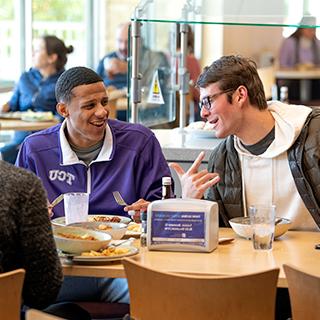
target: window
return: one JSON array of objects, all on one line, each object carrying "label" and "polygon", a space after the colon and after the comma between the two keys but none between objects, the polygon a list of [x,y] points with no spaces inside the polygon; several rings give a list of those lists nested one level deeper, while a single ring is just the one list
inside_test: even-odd
[{"label": "window", "polygon": [[[87,60],[86,41],[86,34],[88,31],[86,28],[86,18],[85,14],[86,10],[86,0],[68,0],[67,2],[64,0],[32,0],[32,38],[34,39],[46,34],[52,34],[63,40],[66,46],[72,45],[74,48],[74,53],[68,55],[68,62],[67,67],[86,64]],[[27,65],[31,66],[31,60],[28,54]]]},{"label": "window", "polygon": [[1,41],[0,52],[0,90],[2,87],[3,90],[9,86],[12,86],[12,82],[14,79],[14,77],[19,71],[19,53],[16,49],[16,40],[18,36],[16,28],[14,28],[16,18],[14,12],[14,1],[0,0],[0,37]]}]

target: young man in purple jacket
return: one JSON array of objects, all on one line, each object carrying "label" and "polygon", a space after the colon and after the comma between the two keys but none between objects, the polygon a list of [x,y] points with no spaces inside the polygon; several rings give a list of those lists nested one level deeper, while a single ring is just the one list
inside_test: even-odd
[{"label": "young man in purple jacket", "polygon": [[[108,120],[108,96],[102,78],[92,70],[84,67],[74,67],[64,72],[57,81],[56,88],[57,110],[65,119],[62,123],[43,131],[28,136],[22,145],[16,161],[16,165],[32,171],[41,179],[48,194],[48,198],[50,202],[60,194],[70,192],[89,192],[89,214],[109,214],[126,215],[124,208],[116,203],[112,195],[113,191],[118,189],[127,203],[134,203],[138,201],[153,201],[161,198],[162,176],[170,176],[170,171],[155,135],[148,129],[141,125],[128,123],[115,120]],[[126,279],[100,279],[80,277],[66,277],[60,295],[60,300],[88,300],[93,297],[97,300],[124,302],[129,302]],[[65,216],[62,202],[53,209],[54,217]]]},{"label": "young man in purple jacket", "polygon": [[[151,201],[161,198],[161,180],[163,176],[170,176],[170,171],[155,135],[148,129],[141,125],[128,123],[115,120],[108,120],[108,97],[102,79],[93,71],[84,67],[76,67],[64,72],[58,81],[56,86],[57,110],[65,119],[63,123],[29,136],[22,145],[15,165],[31,170],[40,177],[47,191],[50,202],[62,193],[73,192],[86,192],[90,193],[89,208],[89,214],[111,214],[124,215],[128,214],[114,200],[112,192],[118,190],[128,204],[135,202],[140,198]],[[54,217],[64,216],[63,201],[54,208]]]}]

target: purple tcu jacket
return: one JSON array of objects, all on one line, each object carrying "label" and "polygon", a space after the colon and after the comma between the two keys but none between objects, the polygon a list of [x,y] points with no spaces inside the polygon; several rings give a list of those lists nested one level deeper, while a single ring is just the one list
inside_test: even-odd
[{"label": "purple tcu jacket", "polygon": [[[119,190],[125,201],[130,204],[141,198],[151,201],[161,199],[162,177],[171,175],[166,161],[162,153],[160,145],[152,131],[138,124],[132,124],[115,120],[108,120],[108,124],[104,143],[99,155],[89,166],[79,160],[68,144],[64,134],[65,122],[48,129],[38,132],[27,137],[22,145],[16,161],[16,165],[32,171],[41,179],[48,194],[48,198],[50,202],[60,194],[70,192],[90,192],[89,209],[89,214],[108,214],[127,215],[123,208],[116,203],[112,195],[113,191]],[[64,216],[63,201],[54,208],[54,217]]]}]

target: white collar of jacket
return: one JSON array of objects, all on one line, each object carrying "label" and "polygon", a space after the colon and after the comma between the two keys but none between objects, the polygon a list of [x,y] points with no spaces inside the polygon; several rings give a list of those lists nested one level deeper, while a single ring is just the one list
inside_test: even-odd
[{"label": "white collar of jacket", "polygon": [[[61,125],[59,132],[60,145],[62,154],[62,161],[61,165],[69,165],[81,163],[83,164],[84,162],[78,159],[77,155],[72,149],[65,135],[64,130],[66,126],[66,118]],[[104,139],[103,145],[97,158],[92,162],[110,161],[113,148],[113,138],[111,130],[107,123]]]},{"label": "white collar of jacket", "polygon": [[[290,105],[286,104],[276,101],[269,101],[268,104],[268,109],[272,114],[275,120],[275,139],[266,151],[262,154],[254,157],[273,158],[286,151],[291,147],[296,140],[299,135],[308,116],[313,110],[309,107],[298,105]],[[239,154],[248,155],[253,156],[242,145],[237,137],[234,137],[235,147]]]}]

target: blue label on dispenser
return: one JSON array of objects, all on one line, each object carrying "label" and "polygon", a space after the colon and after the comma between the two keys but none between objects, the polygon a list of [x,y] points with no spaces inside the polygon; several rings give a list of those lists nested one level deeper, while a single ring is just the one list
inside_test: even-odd
[{"label": "blue label on dispenser", "polygon": [[185,244],[205,247],[205,212],[196,212],[156,211],[152,211],[151,230],[151,244]]}]

